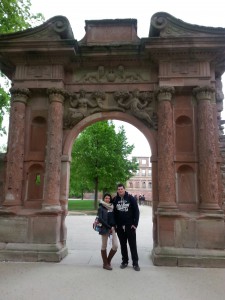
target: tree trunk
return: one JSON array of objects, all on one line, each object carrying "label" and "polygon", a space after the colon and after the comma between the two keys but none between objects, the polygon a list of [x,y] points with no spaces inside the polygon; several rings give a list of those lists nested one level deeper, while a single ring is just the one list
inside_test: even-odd
[{"label": "tree trunk", "polygon": [[96,177],[95,180],[95,188],[94,203],[94,208],[97,209],[98,199],[98,177]]}]

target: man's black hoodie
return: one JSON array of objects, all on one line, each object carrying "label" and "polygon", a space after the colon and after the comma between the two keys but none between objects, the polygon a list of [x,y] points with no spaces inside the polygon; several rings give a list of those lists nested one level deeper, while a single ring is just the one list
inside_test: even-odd
[{"label": "man's black hoodie", "polygon": [[126,191],[124,197],[120,197],[118,193],[117,192],[117,196],[115,196],[113,200],[115,221],[117,226],[132,225],[136,227],[138,226],[139,218],[139,208],[137,202],[132,195],[128,194]]}]

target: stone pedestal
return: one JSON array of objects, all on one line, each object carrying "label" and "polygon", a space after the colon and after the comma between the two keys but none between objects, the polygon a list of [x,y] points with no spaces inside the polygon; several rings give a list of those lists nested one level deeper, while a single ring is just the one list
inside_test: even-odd
[{"label": "stone pedestal", "polygon": [[61,227],[63,222],[62,221],[63,215],[52,213],[47,213],[35,211],[22,210],[16,215],[0,211],[0,242],[0,261],[27,261],[38,262],[43,261],[54,262],[58,262],[64,258],[68,254],[68,250],[64,242],[60,238]]},{"label": "stone pedestal", "polygon": [[179,213],[177,212],[172,215],[167,213],[162,213],[158,216],[159,232],[159,237],[158,244],[152,251],[152,258],[154,265],[161,266],[206,267],[212,267],[221,268],[225,267],[224,235],[224,225],[223,214],[187,213]]}]

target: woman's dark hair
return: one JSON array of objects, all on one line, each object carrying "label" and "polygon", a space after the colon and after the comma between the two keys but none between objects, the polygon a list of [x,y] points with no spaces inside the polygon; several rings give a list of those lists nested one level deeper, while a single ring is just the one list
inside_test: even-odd
[{"label": "woman's dark hair", "polygon": [[112,203],[112,197],[110,193],[105,193],[103,197],[103,201],[105,197],[108,196],[110,197],[110,203]]}]

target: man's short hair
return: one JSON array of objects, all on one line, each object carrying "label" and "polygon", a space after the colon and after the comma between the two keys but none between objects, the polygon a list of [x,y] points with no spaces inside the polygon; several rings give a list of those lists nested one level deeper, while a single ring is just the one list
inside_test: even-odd
[{"label": "man's short hair", "polygon": [[119,187],[123,187],[125,190],[125,188],[124,184],[120,183],[118,184],[117,185],[117,190]]}]

